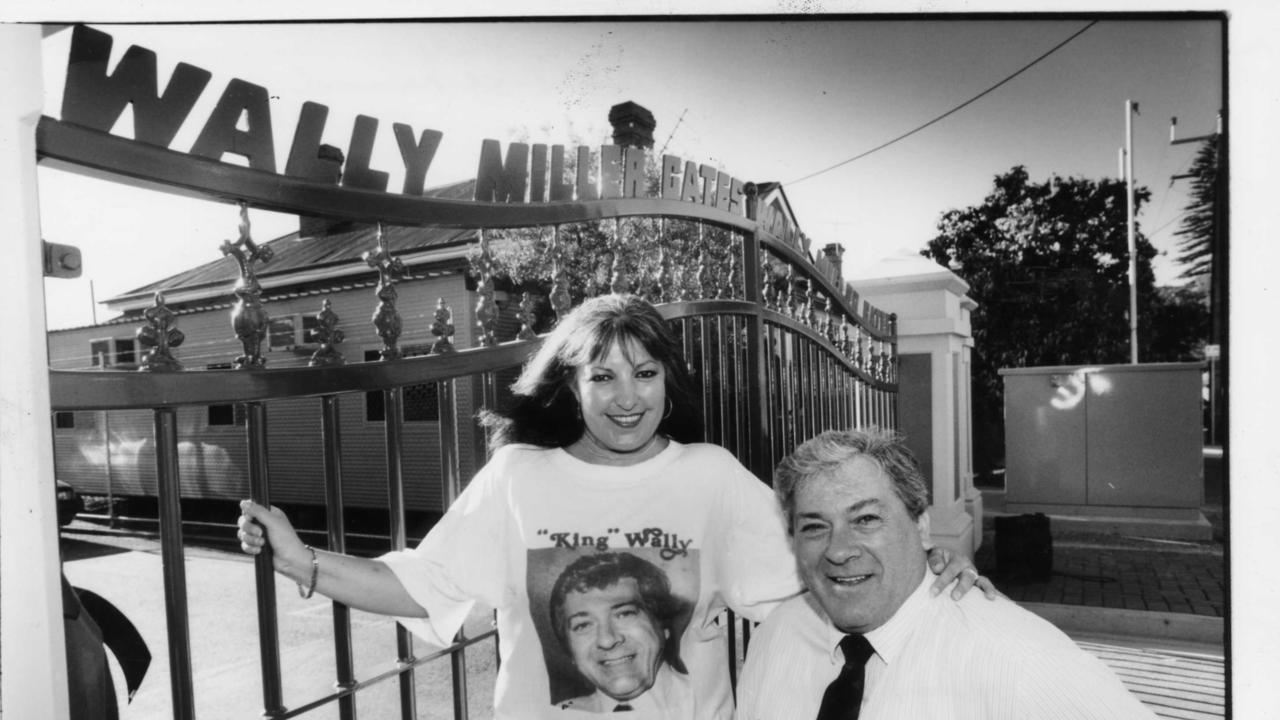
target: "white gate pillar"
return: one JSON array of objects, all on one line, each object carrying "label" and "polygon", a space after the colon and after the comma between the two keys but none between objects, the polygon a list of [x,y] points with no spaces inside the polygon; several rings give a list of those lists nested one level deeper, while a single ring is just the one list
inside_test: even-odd
[{"label": "white gate pillar", "polygon": [[36,182],[36,126],[43,108],[41,25],[0,24],[0,87],[5,88],[5,101],[0,108],[0,236],[5,239],[5,260],[0,265],[0,338],[11,345],[0,370],[0,539],[0,703],[0,715],[6,718],[69,718],[69,709],[61,592],[43,286],[43,262]]},{"label": "white gate pillar", "polygon": [[859,277],[846,278],[867,302],[898,317],[899,394],[898,423],[931,484],[932,500],[929,511],[933,537],[937,544],[972,556],[982,542],[982,497],[973,484],[972,460],[970,354],[973,343],[969,315],[977,304],[966,295],[969,286],[950,270],[916,254],[892,256],[858,271]]}]

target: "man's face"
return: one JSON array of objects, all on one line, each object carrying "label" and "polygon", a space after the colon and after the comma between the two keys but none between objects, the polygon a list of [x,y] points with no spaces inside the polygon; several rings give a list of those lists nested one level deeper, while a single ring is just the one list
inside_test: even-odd
[{"label": "man's face", "polygon": [[925,566],[924,544],[928,538],[927,514],[914,521],[892,487],[892,482],[876,463],[860,456],[832,473],[801,480],[795,495],[793,547],[804,582],[838,628],[847,633],[866,633],[887,621],[921,582]]},{"label": "man's face", "polygon": [[572,591],[565,596],[564,608],[570,651],[576,666],[597,688],[616,699],[625,700],[637,697],[652,686],[662,659],[662,650],[666,639],[663,631],[643,607],[636,580],[622,577],[618,582],[603,589],[589,589],[584,592]]}]

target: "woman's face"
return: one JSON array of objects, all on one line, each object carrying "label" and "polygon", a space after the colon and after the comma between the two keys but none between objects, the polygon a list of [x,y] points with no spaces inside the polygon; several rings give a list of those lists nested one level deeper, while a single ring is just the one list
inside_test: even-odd
[{"label": "woman's face", "polygon": [[665,368],[638,343],[632,341],[627,344],[628,352],[624,353],[620,344],[613,345],[604,356],[577,369],[572,387],[580,405],[585,427],[585,440],[595,446],[592,450],[606,452],[613,461],[625,462],[634,456],[636,462],[647,457],[665,410]]}]

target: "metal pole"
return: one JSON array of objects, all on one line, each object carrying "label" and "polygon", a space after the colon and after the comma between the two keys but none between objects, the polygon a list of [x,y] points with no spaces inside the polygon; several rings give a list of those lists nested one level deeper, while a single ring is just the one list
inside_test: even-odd
[{"label": "metal pole", "polygon": [[1127,99],[1125,104],[1126,116],[1126,142],[1125,165],[1127,224],[1129,303],[1129,318],[1131,355],[1131,364],[1138,364],[1138,337],[1136,253],[1133,172],[1133,140],[1132,119],[1135,109],[1134,103]]}]

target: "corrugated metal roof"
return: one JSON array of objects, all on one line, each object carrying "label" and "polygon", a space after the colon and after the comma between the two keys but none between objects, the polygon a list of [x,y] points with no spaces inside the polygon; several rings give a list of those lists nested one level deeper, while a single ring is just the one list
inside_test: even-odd
[{"label": "corrugated metal roof", "polygon": [[[312,270],[357,263],[363,271],[362,254],[376,248],[375,227],[370,225],[345,224],[337,227],[322,237],[302,237],[300,232],[293,232],[262,244],[273,251],[271,261],[255,265],[259,279],[286,275],[301,270]],[[176,288],[222,287],[240,277],[236,260],[227,256],[156,281],[109,299],[108,303]],[[383,235],[389,251],[398,256],[408,252],[469,242],[475,235],[476,230],[452,228],[384,226]],[[468,199],[474,195],[474,179],[424,191],[424,195],[449,199]]]}]

